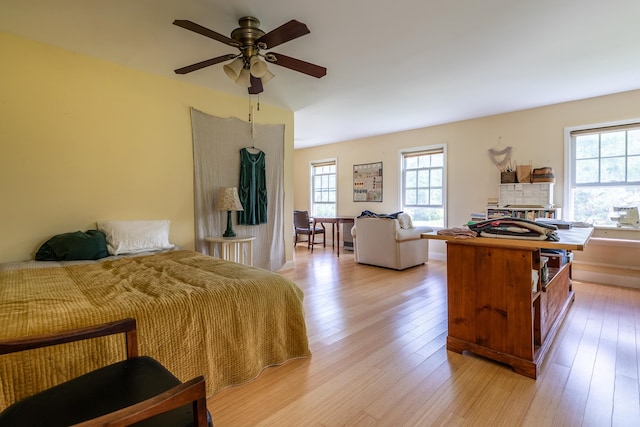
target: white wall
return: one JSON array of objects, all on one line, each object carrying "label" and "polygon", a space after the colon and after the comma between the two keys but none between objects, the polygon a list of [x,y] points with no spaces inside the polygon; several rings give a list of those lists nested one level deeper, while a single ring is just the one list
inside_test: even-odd
[{"label": "white wall", "polygon": [[[400,149],[437,144],[447,144],[447,202],[447,225],[451,227],[465,225],[471,212],[484,211],[488,196],[498,197],[499,172],[489,157],[488,150],[499,145],[514,147],[512,159],[521,164],[531,161],[534,167],[552,166],[557,177],[554,193],[554,202],[561,207],[563,198],[564,132],[565,127],[640,118],[640,90],[628,92],[470,120],[328,145],[294,150],[295,209],[309,209],[310,194],[309,175],[309,163],[314,160],[334,157],[338,159],[338,214],[343,215],[358,215],[364,208],[377,212],[393,212],[399,209],[398,191],[399,187],[398,154]],[[352,164],[375,162],[383,161],[384,177],[383,203],[360,203],[352,201]],[[440,242],[431,242],[431,258],[444,258],[445,246]],[[602,261],[608,264],[616,264],[616,259]]]}]

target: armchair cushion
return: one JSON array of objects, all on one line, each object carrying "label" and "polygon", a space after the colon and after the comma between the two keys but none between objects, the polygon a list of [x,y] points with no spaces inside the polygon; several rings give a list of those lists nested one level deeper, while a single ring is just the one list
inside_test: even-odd
[{"label": "armchair cushion", "polygon": [[397,218],[400,226],[403,229],[409,229],[413,228],[413,224],[410,215],[405,213],[400,213]]},{"label": "armchair cushion", "polygon": [[398,241],[405,241],[409,240],[420,239],[420,234],[429,232],[434,230],[429,227],[412,227],[414,228],[406,229],[400,228],[396,230],[396,234],[395,239]]},{"label": "armchair cushion", "polygon": [[425,263],[428,259],[428,240],[420,237],[421,233],[432,231],[431,227],[420,227],[402,228],[398,219],[379,217],[357,217],[351,232],[354,239],[354,254],[356,262],[361,263],[400,270]]}]

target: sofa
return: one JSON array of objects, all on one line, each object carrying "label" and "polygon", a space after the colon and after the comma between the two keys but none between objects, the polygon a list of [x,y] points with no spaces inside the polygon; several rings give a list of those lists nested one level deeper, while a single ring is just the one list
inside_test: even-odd
[{"label": "sofa", "polygon": [[351,231],[353,238],[355,262],[359,263],[399,270],[423,264],[428,261],[428,240],[419,238],[421,233],[433,231],[430,227],[414,227],[406,214],[397,218],[379,217],[355,217],[354,226]]}]

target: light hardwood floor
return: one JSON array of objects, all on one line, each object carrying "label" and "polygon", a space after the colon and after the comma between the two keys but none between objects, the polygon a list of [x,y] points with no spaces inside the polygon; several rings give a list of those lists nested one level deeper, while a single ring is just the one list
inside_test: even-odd
[{"label": "light hardwood floor", "polygon": [[297,283],[305,293],[304,304],[312,356],[264,370],[258,378],[248,383],[225,389],[207,400],[215,426],[424,426],[439,425],[484,426],[640,426],[639,368],[640,364],[640,290],[574,281],[575,300],[536,381],[514,373],[509,367],[466,353],[462,355],[446,351],[446,263],[437,261],[400,272],[354,263],[353,254],[348,252],[337,258],[330,248],[316,247],[312,255],[300,244],[295,250],[296,269],[281,273]]}]

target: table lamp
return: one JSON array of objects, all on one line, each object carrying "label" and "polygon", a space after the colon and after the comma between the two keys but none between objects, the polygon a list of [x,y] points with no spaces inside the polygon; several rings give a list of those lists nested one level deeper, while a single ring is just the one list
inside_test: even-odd
[{"label": "table lamp", "polygon": [[227,228],[222,237],[235,237],[236,235],[232,227],[231,211],[243,211],[243,207],[238,197],[237,187],[222,187],[219,191],[219,195],[215,207],[216,210],[223,211],[227,211]]}]

